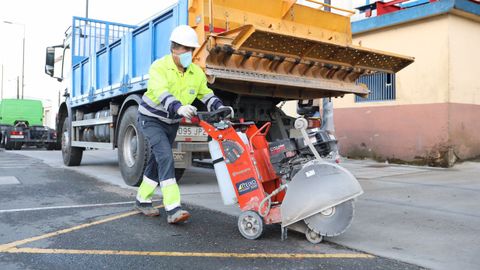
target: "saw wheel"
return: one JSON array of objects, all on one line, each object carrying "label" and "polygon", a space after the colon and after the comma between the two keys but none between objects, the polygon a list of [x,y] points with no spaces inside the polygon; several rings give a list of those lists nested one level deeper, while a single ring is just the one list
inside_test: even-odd
[{"label": "saw wheel", "polygon": [[[309,229],[318,234],[322,236],[327,236],[329,237],[336,236],[344,232],[350,225],[352,221],[354,213],[354,200],[350,200],[340,204],[327,209],[307,218],[304,220]],[[307,239],[310,240],[307,235]]]},{"label": "saw wheel", "polygon": [[249,210],[241,213],[238,219],[238,228],[243,237],[247,239],[253,240],[258,238],[262,235],[263,231],[264,223],[262,218],[259,214],[254,211]]},{"label": "saw wheel", "polygon": [[314,231],[309,228],[307,228],[305,232],[306,239],[311,243],[313,244],[317,244],[323,241],[323,236]]}]

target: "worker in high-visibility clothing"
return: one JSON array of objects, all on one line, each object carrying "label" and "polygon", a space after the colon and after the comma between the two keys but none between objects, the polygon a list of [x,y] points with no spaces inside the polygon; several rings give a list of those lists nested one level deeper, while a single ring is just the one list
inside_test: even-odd
[{"label": "worker in high-visibility clothing", "polygon": [[180,25],[174,29],[170,36],[171,46],[171,53],[155,61],[151,66],[149,72],[149,79],[147,89],[142,98],[142,102],[139,107],[138,122],[139,128],[148,141],[152,151],[152,155],[148,161],[141,184],[137,193],[135,207],[144,214],[150,216],[157,216],[161,213],[157,208],[153,207],[151,199],[157,186],[160,185],[163,196],[163,204],[167,214],[167,222],[173,224],[183,222],[190,218],[190,213],[181,207],[180,190],[175,178],[174,160],[172,150],[172,145],[175,139],[180,121],[182,117],[189,119],[196,115],[197,108],[191,105],[195,99],[201,100],[207,107],[209,111],[218,109],[223,106],[222,101],[208,88],[206,76],[200,67],[192,63],[192,54],[195,48],[199,48],[198,38],[195,31],[187,25]]}]

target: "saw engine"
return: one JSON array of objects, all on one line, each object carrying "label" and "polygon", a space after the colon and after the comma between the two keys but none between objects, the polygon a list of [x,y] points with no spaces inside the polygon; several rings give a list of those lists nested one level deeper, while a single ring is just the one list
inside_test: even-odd
[{"label": "saw engine", "polygon": [[[277,175],[282,179],[286,181],[290,180],[303,166],[303,164],[315,159],[315,155],[308,146],[303,137],[293,138],[275,141],[269,143],[270,156],[270,160]],[[325,131],[317,128],[307,130],[309,140],[322,158],[332,156],[332,153],[337,152],[337,141],[334,136]]]}]

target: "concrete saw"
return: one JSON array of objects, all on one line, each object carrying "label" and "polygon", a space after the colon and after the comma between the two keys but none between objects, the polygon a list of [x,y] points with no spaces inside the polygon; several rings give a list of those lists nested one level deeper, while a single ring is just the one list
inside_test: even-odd
[{"label": "concrete saw", "polygon": [[268,142],[266,138],[271,125],[270,121],[258,127],[252,122],[231,123],[225,115],[233,115],[233,108],[227,107],[211,112],[199,112],[200,124],[212,139],[208,144],[223,201],[226,205],[237,204],[242,212],[238,219],[238,230],[245,239],[256,239],[262,236],[264,224],[280,224],[282,228],[282,239],[286,240],[288,229],[304,233],[308,241],[315,244],[321,242],[324,236],[335,236],[344,232],[352,222],[354,211],[354,199],[363,193],[361,186],[353,175],[344,168],[334,163],[326,162],[322,157],[331,152],[336,141],[329,134],[317,129],[307,129],[307,119],[299,118],[295,121],[295,128],[300,131],[302,137],[298,137],[298,132],[294,137]]}]

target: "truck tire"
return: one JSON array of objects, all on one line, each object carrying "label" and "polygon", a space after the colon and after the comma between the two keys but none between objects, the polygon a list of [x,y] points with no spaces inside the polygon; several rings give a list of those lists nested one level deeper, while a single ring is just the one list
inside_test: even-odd
[{"label": "truck tire", "polygon": [[61,141],[60,142],[56,142],[55,145],[55,149],[53,150],[62,150],[62,146]]},{"label": "truck tire", "polygon": [[64,121],[62,128],[62,132],[61,136],[62,136],[61,142],[62,152],[63,161],[66,166],[76,166],[80,165],[82,159],[83,153],[83,148],[76,147],[72,147],[71,144],[71,139],[68,128],[69,118],[67,117]]},{"label": "truck tire", "polygon": [[5,145],[5,149],[8,150],[13,150],[14,148],[14,142],[11,142],[8,137],[9,136],[6,136],[4,141]]},{"label": "truck tire", "polygon": [[47,150],[52,151],[50,150],[55,150],[57,148],[57,144],[55,143],[48,143],[46,147]]},{"label": "truck tire", "polygon": [[149,155],[149,149],[148,144],[144,136],[140,131],[137,125],[138,106],[129,106],[124,113],[120,121],[118,132],[118,140],[117,144],[118,148],[118,157],[120,170],[124,181],[127,185],[134,186],[138,186],[141,182],[143,177],[143,173],[147,163]]},{"label": "truck tire", "polygon": [[14,145],[14,150],[21,150],[22,146],[22,143],[20,142],[15,142]]},{"label": "truck tire", "polygon": [[178,183],[183,176],[185,171],[185,168],[175,168],[175,176],[177,183]]}]

